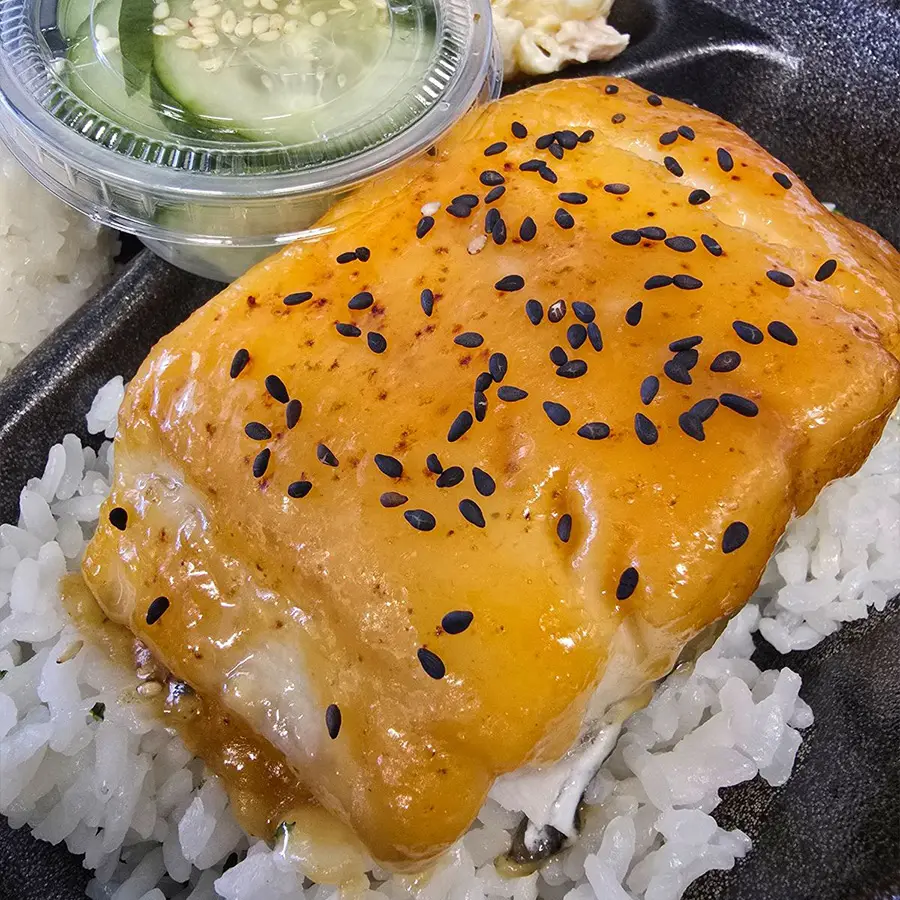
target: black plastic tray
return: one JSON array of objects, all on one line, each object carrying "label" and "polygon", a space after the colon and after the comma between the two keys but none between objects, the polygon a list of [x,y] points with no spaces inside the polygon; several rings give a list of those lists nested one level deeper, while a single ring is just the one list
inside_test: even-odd
[{"label": "black plastic tray", "polygon": [[[738,124],[801,175],[819,195],[900,245],[900,4],[892,0],[617,0],[612,21],[633,35],[631,48],[611,64],[574,67],[567,76],[599,72],[625,75],[658,92],[694,102]],[[873,900],[900,896],[900,605],[896,600],[885,612],[846,627],[811,652],[781,657],[769,649],[757,653],[762,666],[789,665],[803,676],[803,694],[816,711],[817,723],[807,731],[793,778],[782,788],[773,791],[758,779],[730,790],[715,815],[727,827],[741,827],[755,840],[752,854],[728,873],[710,873],[688,891],[691,900]],[[96,390],[116,373],[130,378],[153,344],[217,291],[218,285],[178,272],[145,252],[138,255],[120,278],[61,327],[0,384],[0,521],[14,521],[19,490],[29,476],[40,475],[49,447],[70,430],[85,438],[84,415]],[[0,900],[81,900],[89,875],[65,849],[34,841],[25,829],[13,833],[0,818]]]}]

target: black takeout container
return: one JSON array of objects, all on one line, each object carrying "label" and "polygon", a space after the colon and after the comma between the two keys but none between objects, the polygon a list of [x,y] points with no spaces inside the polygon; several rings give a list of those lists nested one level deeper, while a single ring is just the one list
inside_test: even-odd
[{"label": "black takeout container", "polygon": [[[630,48],[612,63],[572,67],[563,77],[599,72],[626,76],[657,92],[693,102],[738,124],[798,173],[820,197],[900,246],[900,6],[883,0],[616,0],[611,21],[633,37]],[[761,646],[755,660],[764,667],[788,665],[803,676],[803,696],[813,707],[817,722],[806,732],[793,776],[785,786],[774,790],[759,779],[729,790],[714,816],[726,827],[742,827],[754,840],[753,852],[730,872],[715,872],[701,878],[685,895],[690,900],[879,900],[900,897],[900,603],[895,599],[884,612],[846,627],[811,651],[783,656]],[[16,521],[18,493],[28,477],[40,475],[50,446],[71,430],[87,440],[83,418],[97,389],[115,374],[131,377],[153,344],[217,291],[220,285],[179,272],[143,251],[116,280],[45,341],[0,384],[0,521]],[[89,875],[65,848],[35,841],[26,829],[12,832],[0,818],[0,900],[81,900]]]}]

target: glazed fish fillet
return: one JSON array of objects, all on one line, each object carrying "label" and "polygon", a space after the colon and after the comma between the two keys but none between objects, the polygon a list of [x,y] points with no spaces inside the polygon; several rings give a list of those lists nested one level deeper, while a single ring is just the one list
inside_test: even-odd
[{"label": "glazed fish fillet", "polygon": [[293,246],[250,271],[158,344],[131,383],[119,421],[113,490],[84,563],[84,577],[108,617],[126,626],[176,678],[216,703],[280,759],[313,799],[356,833],[375,858],[402,869],[430,860],[466,830],[498,776],[555,762],[623,702],[669,670],[687,640],[747,602],[788,519],[806,510],[825,483],[854,471],[866,457],[900,395],[898,255],[874,234],[825,210],[792,173],[734,127],[703,111],[652,95],[625,81],[590,79],[551,83],[516,94],[469,115],[432,152],[361,190],[325,217],[319,240]]}]

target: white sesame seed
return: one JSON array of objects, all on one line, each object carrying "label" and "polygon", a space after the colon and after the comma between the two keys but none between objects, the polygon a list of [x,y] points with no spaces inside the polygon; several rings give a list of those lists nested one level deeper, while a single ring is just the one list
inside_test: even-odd
[{"label": "white sesame seed", "polygon": [[175,17],[171,17],[165,20],[164,25],[172,32],[185,31],[188,27],[187,23],[182,19]]},{"label": "white sesame seed", "polygon": [[467,246],[467,250],[470,255],[477,255],[485,247],[487,240],[487,234],[480,234],[471,240]]},{"label": "white sesame seed", "polygon": [[204,47],[211,48],[218,46],[220,40],[219,35],[213,32],[210,33],[194,34]]},{"label": "white sesame seed", "polygon": [[216,34],[214,27],[210,25],[198,25],[193,28],[192,31],[193,36],[199,39],[205,35]]},{"label": "white sesame seed", "polygon": [[310,16],[310,24],[316,27],[320,27],[327,22],[327,15],[324,11],[319,11]]},{"label": "white sesame seed", "polygon": [[[298,28],[298,23],[293,20],[289,20],[283,27],[283,33],[290,34],[296,32]],[[286,44],[284,48],[286,52],[288,48],[293,46],[289,44]],[[294,55],[292,51],[292,55]]]},{"label": "white sesame seed", "polygon": [[235,24],[234,33],[236,37],[243,38],[248,37],[252,32],[252,19],[249,17],[245,17]]},{"label": "white sesame seed", "polygon": [[223,33],[228,34],[233,33],[237,22],[235,11],[228,9],[221,17],[219,24],[219,26]]},{"label": "white sesame seed", "polygon": [[156,20],[162,21],[170,16],[170,8],[168,3],[164,1],[156,4],[153,11],[153,18]]},{"label": "white sesame seed", "polygon": [[84,640],[76,640],[68,646],[68,647],[56,660],[57,664],[63,664],[74,658],[81,650],[84,644]]},{"label": "white sesame seed", "polygon": [[421,208],[421,214],[424,216],[431,216],[438,212],[441,208],[441,203],[438,201],[433,201],[423,205]]},{"label": "white sesame seed", "polygon": [[243,4],[245,8],[250,9],[256,8],[259,4],[259,0],[243,0]]},{"label": "white sesame seed", "polygon": [[191,50],[198,50],[202,46],[199,40],[193,37],[185,35],[177,38],[176,42],[176,46],[182,49]]},{"label": "white sesame seed", "polygon": [[268,15],[259,15],[253,18],[252,30],[254,35],[258,36],[268,31],[269,27]]},{"label": "white sesame seed", "polygon": [[120,45],[119,39],[111,36],[97,41],[97,46],[101,53],[106,54],[110,53],[118,49]]},{"label": "white sesame seed", "polygon": [[157,24],[152,27],[152,34],[159,36],[169,36],[173,34],[172,30],[164,24]]},{"label": "white sesame seed", "polygon": [[352,12],[355,12],[357,9],[356,5],[350,0],[339,0],[339,4],[342,9]]},{"label": "white sesame seed", "polygon": [[281,34],[279,30],[270,30],[266,32],[257,36],[257,39],[261,42],[271,42],[276,40],[280,38]]},{"label": "white sesame seed", "polygon": [[279,30],[285,25],[285,17],[278,13],[273,13],[269,18],[269,26],[271,30]]},{"label": "white sesame seed", "polygon": [[213,73],[222,69],[225,61],[220,57],[212,57],[212,58],[200,60],[199,63],[200,67],[205,71],[209,73]]},{"label": "white sesame seed", "polygon": [[101,24],[97,24],[94,29],[94,36],[97,41],[102,41],[109,38],[110,34],[109,29],[105,26]]},{"label": "white sesame seed", "polygon": [[221,4],[213,4],[201,8],[198,12],[200,16],[212,19],[219,15],[222,10]]},{"label": "white sesame seed", "polygon": [[213,19],[197,15],[187,21],[191,28],[202,27],[213,27],[214,23]]},{"label": "white sesame seed", "polygon": [[265,9],[269,11],[278,11],[278,3],[274,0],[260,0],[260,5]]},{"label": "white sesame seed", "polygon": [[297,15],[302,11],[302,7],[298,4],[294,2],[290,2],[284,7],[284,12],[289,15]]},{"label": "white sesame seed", "polygon": [[156,681],[148,681],[138,686],[137,693],[144,697],[153,697],[162,693],[163,685]]}]

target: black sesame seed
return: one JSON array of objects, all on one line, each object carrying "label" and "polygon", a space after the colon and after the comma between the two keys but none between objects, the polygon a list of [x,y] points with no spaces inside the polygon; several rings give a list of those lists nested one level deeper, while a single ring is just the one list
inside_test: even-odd
[{"label": "black sesame seed", "polygon": [[703,245],[709,253],[716,257],[721,256],[723,251],[721,245],[713,238],[707,234],[701,234],[701,241]]},{"label": "black sesame seed", "polygon": [[459,484],[464,480],[465,474],[463,469],[458,466],[451,466],[444,470],[438,478],[435,483],[438,488],[446,488],[453,487]]},{"label": "black sesame seed", "polygon": [[673,144],[678,138],[678,133],[675,131],[669,131],[664,133],[659,136],[659,143],[665,146]]},{"label": "black sesame seed", "polygon": [[505,177],[500,172],[493,170],[485,170],[480,174],[479,179],[484,186],[492,187],[501,185],[505,183]]},{"label": "black sesame seed", "polygon": [[735,370],[741,364],[741,359],[740,354],[736,351],[724,351],[716,356],[710,365],[710,371],[718,373],[726,373]]},{"label": "black sesame seed", "polygon": [[550,421],[559,426],[564,426],[570,421],[571,415],[569,411],[566,407],[559,403],[551,401],[545,401],[542,405],[544,411]]},{"label": "black sesame seed", "polygon": [[642,238],[655,241],[662,241],[667,237],[667,233],[663,228],[656,226],[645,226],[639,229],[639,233]]},{"label": "black sesame seed", "polygon": [[692,141],[695,139],[695,133],[693,129],[689,126],[685,125],[680,125],[677,129],[678,134],[687,140]]},{"label": "black sesame seed", "polygon": [[339,254],[336,258],[336,262],[339,264],[346,264],[357,260],[357,255],[356,251],[349,251]]},{"label": "black sesame seed", "polygon": [[271,452],[267,447],[258,453],[253,462],[252,467],[253,476],[258,479],[263,477],[268,467],[271,455]]},{"label": "black sesame seed", "polygon": [[505,276],[495,283],[495,290],[502,292],[515,292],[523,289],[525,285],[525,281],[523,276],[513,274]]},{"label": "black sesame seed", "polygon": [[557,536],[563,543],[567,543],[571,537],[572,523],[571,515],[567,514],[563,514],[560,518],[557,524]]},{"label": "black sesame seed", "polygon": [[379,470],[385,475],[391,478],[400,478],[403,473],[403,467],[401,462],[397,459],[389,455],[375,453],[374,457],[374,461]]},{"label": "black sesame seed", "polygon": [[673,361],[677,365],[681,366],[688,370],[693,369],[697,364],[699,358],[699,354],[697,350],[693,348],[686,349],[677,351]]},{"label": "black sesame seed", "polygon": [[291,483],[286,490],[288,494],[291,498],[298,499],[302,498],[308,495],[312,487],[312,483],[307,480],[302,480]]},{"label": "black sesame seed", "polygon": [[253,421],[248,423],[244,429],[247,436],[253,440],[260,441],[270,440],[272,433],[269,428],[262,423]]},{"label": "black sesame seed", "polygon": [[595,318],[596,314],[592,305],[586,302],[580,301],[573,301],[572,306],[573,313],[580,321],[586,324],[593,322]]},{"label": "black sesame seed", "polygon": [[293,429],[299,421],[302,411],[302,404],[300,400],[296,399],[292,399],[288,403],[285,410],[286,424],[289,429]]},{"label": "black sesame seed", "polygon": [[435,219],[431,216],[423,216],[417,224],[416,231],[416,237],[421,240],[433,227],[435,223]]},{"label": "black sesame seed", "polygon": [[442,618],[441,623],[441,627],[444,632],[450,635],[457,635],[464,632],[472,623],[474,616],[471,611],[461,610],[455,610],[445,614]]},{"label": "black sesame seed", "polygon": [[492,233],[494,228],[501,218],[499,210],[495,208],[490,208],[485,215],[484,231],[488,234]]},{"label": "black sesame seed", "polygon": [[731,324],[738,337],[749,344],[757,345],[763,342],[764,336],[761,330],[752,324],[743,321],[737,320]]},{"label": "black sesame seed", "polygon": [[769,270],[766,274],[769,279],[770,280],[777,285],[789,288],[795,286],[795,279],[787,273],[776,270]]},{"label": "black sesame seed", "polygon": [[604,191],[611,194],[618,195],[622,195],[626,194],[630,191],[630,187],[628,185],[621,183],[610,183],[605,185],[604,186]]},{"label": "black sesame seed", "polygon": [[298,292],[292,293],[284,297],[283,302],[284,306],[293,306],[301,304],[311,299],[313,295],[312,292],[305,291],[303,292]]},{"label": "black sesame seed", "polygon": [[535,299],[529,299],[525,305],[525,311],[528,318],[531,323],[536,326],[543,320],[543,308],[541,303]]},{"label": "black sesame seed", "polygon": [[123,507],[116,507],[109,511],[108,519],[111,525],[118,530],[123,531],[127,528],[128,515],[127,512]]},{"label": "black sesame seed", "polygon": [[519,235],[520,239],[526,242],[530,242],[536,235],[537,231],[537,227],[532,217],[528,216],[523,221],[519,230]]},{"label": "black sesame seed", "polygon": [[773,174],[773,179],[783,188],[787,190],[792,187],[792,181],[785,173],[777,172]]},{"label": "black sesame seed", "polygon": [[148,625],[152,625],[156,623],[168,609],[170,605],[169,599],[163,596],[154,599],[149,605],[146,614],[145,620]]},{"label": "black sesame seed", "polygon": [[342,718],[340,709],[336,704],[332,703],[327,708],[325,712],[325,721],[327,732],[332,740],[337,738],[340,731]]},{"label": "black sesame seed", "polygon": [[552,184],[556,184],[558,181],[558,176],[550,167],[545,165],[539,170],[539,174],[542,179]]},{"label": "black sesame seed", "polygon": [[526,398],[528,394],[526,391],[514,386],[505,385],[499,388],[497,392],[498,399],[505,402],[516,402]]},{"label": "black sesame seed", "polygon": [[472,414],[465,410],[458,414],[449,428],[447,438],[448,442],[454,442],[460,439],[471,427],[473,423],[473,419]]},{"label": "black sesame seed", "polygon": [[621,574],[616,591],[616,596],[617,600],[625,600],[631,597],[637,586],[639,579],[639,574],[637,569],[633,567],[629,567]]},{"label": "black sesame seed", "polygon": [[458,196],[452,199],[452,204],[466,206],[473,209],[479,205],[479,199],[477,195],[469,193]]},{"label": "black sesame seed", "polygon": [[387,347],[387,341],[385,337],[379,333],[375,332],[369,332],[367,335],[367,345],[371,351],[377,354],[383,353]]},{"label": "black sesame seed", "polygon": [[371,252],[369,248],[363,246],[361,247],[357,247],[355,252],[358,260],[362,262],[367,262],[371,256]]},{"label": "black sesame seed", "polygon": [[573,323],[567,330],[567,339],[572,349],[578,349],[583,345],[587,338],[587,332],[585,326],[580,323]]},{"label": "black sesame seed", "polygon": [[662,101],[660,97],[654,94],[650,94],[647,98],[647,101],[649,105],[657,107],[662,105]]},{"label": "black sesame seed", "polygon": [[374,303],[374,297],[369,291],[363,291],[353,296],[347,306],[352,310],[363,310],[368,308]]},{"label": "black sesame seed", "polygon": [[719,406],[719,402],[714,398],[705,398],[694,404],[689,410],[690,414],[696,417],[703,423],[710,418]]},{"label": "black sesame seed", "polygon": [[557,140],[555,133],[548,133],[538,137],[535,142],[535,147],[540,150],[546,149]]},{"label": "black sesame seed", "polygon": [[496,488],[496,484],[493,478],[487,472],[475,466],[472,471],[473,473],[473,478],[476,489],[480,495],[487,497],[492,496]]},{"label": "black sesame seed", "polygon": [[664,165],[669,172],[677,177],[681,177],[684,173],[683,168],[675,158],[671,156],[664,156]]},{"label": "black sesame seed", "polygon": [[740,521],[736,521],[729,524],[723,533],[722,544],[722,551],[727,554],[735,551],[744,545],[749,536],[749,529],[747,525]]},{"label": "black sesame seed", "polygon": [[702,189],[695,189],[689,194],[688,201],[692,205],[700,205],[705,203],[711,199],[710,194],[706,191]]},{"label": "black sesame seed", "polygon": [[485,203],[488,204],[494,203],[498,199],[503,196],[506,191],[506,187],[501,185],[493,188],[485,195]]},{"label": "black sesame seed", "polygon": [[670,276],[664,275],[654,275],[647,279],[644,284],[644,288],[647,290],[652,290],[668,286],[672,284],[673,280]]},{"label": "black sesame seed", "polygon": [[484,151],[484,155],[488,157],[499,154],[506,150],[508,146],[506,142],[498,141],[487,147]]},{"label": "black sesame seed", "polygon": [[450,215],[457,218],[467,218],[471,215],[472,207],[462,204],[451,203],[446,208],[446,212]]},{"label": "black sesame seed", "polygon": [[665,240],[666,246],[678,252],[692,252],[696,247],[696,242],[688,236],[673,236]]},{"label": "black sesame seed", "polygon": [[532,159],[522,162],[519,167],[520,171],[531,172],[538,172],[546,166],[546,161],[539,159]]},{"label": "black sesame seed", "polygon": [[436,680],[442,679],[445,675],[446,669],[444,664],[440,657],[431,651],[421,647],[417,652],[418,659],[423,669],[427,675]]},{"label": "black sesame seed", "polygon": [[604,89],[606,94],[614,94],[618,93],[619,89],[617,85],[613,84],[607,84]]},{"label": "black sesame seed", "polygon": [[703,286],[703,282],[699,279],[693,276],[686,274],[677,274],[672,279],[672,283],[678,288],[685,290],[695,290],[700,288]]},{"label": "black sesame seed", "polygon": [[669,379],[676,383],[687,385],[692,384],[692,379],[689,372],[684,366],[680,365],[673,360],[668,360],[664,365],[664,372]]},{"label": "black sesame seed", "polygon": [[414,529],[427,532],[433,530],[436,524],[435,516],[425,510],[420,509],[406,510],[403,515],[406,520]]},{"label": "black sesame seed", "polygon": [[577,435],[588,440],[601,440],[607,438],[610,433],[610,428],[606,423],[600,422],[591,422],[585,424],[578,429]]},{"label": "black sesame seed", "polygon": [[465,348],[476,348],[480,346],[484,343],[484,339],[482,335],[476,332],[464,332],[454,337],[454,343]]},{"label": "black sesame seed", "polygon": [[361,336],[361,329],[357,326],[350,323],[336,323],[335,328],[338,333],[343,336],[355,338]]},{"label": "black sesame seed", "polygon": [[594,131],[590,129],[586,129],[578,138],[578,143],[588,143],[592,141],[594,137]]},{"label": "black sesame seed", "polygon": [[458,505],[459,511],[467,521],[479,528],[485,528],[485,519],[482,511],[476,502],[470,499],[463,499]]},{"label": "black sesame seed", "polygon": [[502,353],[497,352],[491,355],[489,362],[489,370],[493,380],[497,383],[502,382],[508,370],[508,361],[506,356]]},{"label": "black sesame seed", "polygon": [[568,361],[568,356],[565,350],[559,346],[554,346],[550,351],[549,356],[552,363],[557,366],[562,365]]},{"label": "black sesame seed", "polygon": [[514,121],[511,126],[511,131],[514,137],[518,139],[523,139],[527,137],[528,131],[525,125],[517,121]]},{"label": "black sesame seed", "polygon": [[558,195],[558,199],[562,202],[572,205],[582,205],[587,203],[588,198],[585,194],[578,192],[563,192]]},{"label": "black sesame seed", "polygon": [[718,397],[721,405],[745,417],[755,417],[758,413],[758,407],[755,402],[742,396],[731,393],[723,393]]},{"label": "black sesame seed", "polygon": [[428,288],[422,290],[420,297],[420,301],[422,308],[426,315],[430,317],[432,315],[434,306],[434,293]]},{"label": "black sesame seed", "polygon": [[505,222],[502,218],[498,218],[491,231],[491,235],[494,242],[497,246],[505,244],[507,237],[507,228]]},{"label": "black sesame seed", "polygon": [[639,244],[641,240],[641,236],[638,230],[626,229],[615,232],[611,235],[613,241],[622,245],[631,246]]},{"label": "black sesame seed", "polygon": [[730,172],[734,167],[734,161],[732,155],[725,148],[718,148],[716,152],[718,165],[725,172]]},{"label": "black sesame seed", "polygon": [[668,346],[669,351],[676,353],[680,351],[691,349],[699,345],[704,339],[700,336],[696,335],[672,341]]},{"label": "black sesame seed", "polygon": [[578,136],[574,131],[566,129],[555,133],[556,141],[566,150],[573,150],[577,146],[578,140]]},{"label": "black sesame seed", "polygon": [[654,423],[641,413],[637,413],[634,418],[634,429],[637,436],[641,442],[646,445],[652,445],[656,443],[658,439],[658,431]]},{"label": "black sesame seed", "polygon": [[767,330],[770,336],[777,341],[792,346],[796,346],[799,341],[795,333],[788,325],[783,322],[775,320],[769,323]]},{"label": "black sesame seed", "polygon": [[249,351],[241,347],[234,355],[230,367],[230,376],[233,380],[238,377],[247,365],[250,359]]},{"label": "black sesame seed", "polygon": [[679,426],[686,435],[696,440],[701,442],[705,440],[705,432],[701,420],[689,412],[680,414],[678,421]]},{"label": "black sesame seed", "polygon": [[564,149],[559,143],[554,143],[549,146],[548,151],[555,159],[559,160],[563,159],[564,155]]},{"label": "black sesame seed", "polygon": [[823,282],[832,276],[836,270],[837,266],[837,261],[833,259],[827,260],[820,266],[815,275],[815,280],[818,282]]},{"label": "black sesame seed", "polygon": [[643,309],[643,303],[639,301],[629,307],[625,314],[625,320],[628,325],[633,326],[637,326],[641,321]]},{"label": "black sesame seed", "polygon": [[548,319],[550,322],[555,324],[559,322],[565,317],[567,308],[564,300],[560,299],[551,304],[548,310]]},{"label": "black sesame seed", "polygon": [[658,377],[654,375],[649,375],[641,381],[640,390],[640,399],[644,405],[649,405],[656,396],[659,390],[660,384]]},{"label": "black sesame seed", "polygon": [[338,466],[338,460],[334,453],[325,445],[321,443],[317,445],[316,451],[316,455],[319,462],[325,465],[332,467]]},{"label": "black sesame seed", "polygon": [[426,466],[431,473],[440,475],[443,471],[443,467],[439,459],[435,453],[430,453],[426,459]]},{"label": "black sesame seed", "polygon": [[615,113],[611,118],[611,122],[614,124],[619,124],[625,121],[626,117],[623,113]]},{"label": "black sesame seed", "polygon": [[586,362],[576,359],[567,362],[557,368],[556,374],[561,377],[572,379],[580,377],[587,373],[588,367]]},{"label": "black sesame seed", "polygon": [[476,392],[485,392],[493,383],[493,378],[490,372],[481,372],[476,378],[474,388]]},{"label": "black sesame seed", "polygon": [[554,215],[554,219],[557,225],[562,228],[567,230],[573,228],[575,224],[574,217],[566,210],[562,208],[558,208]]}]

